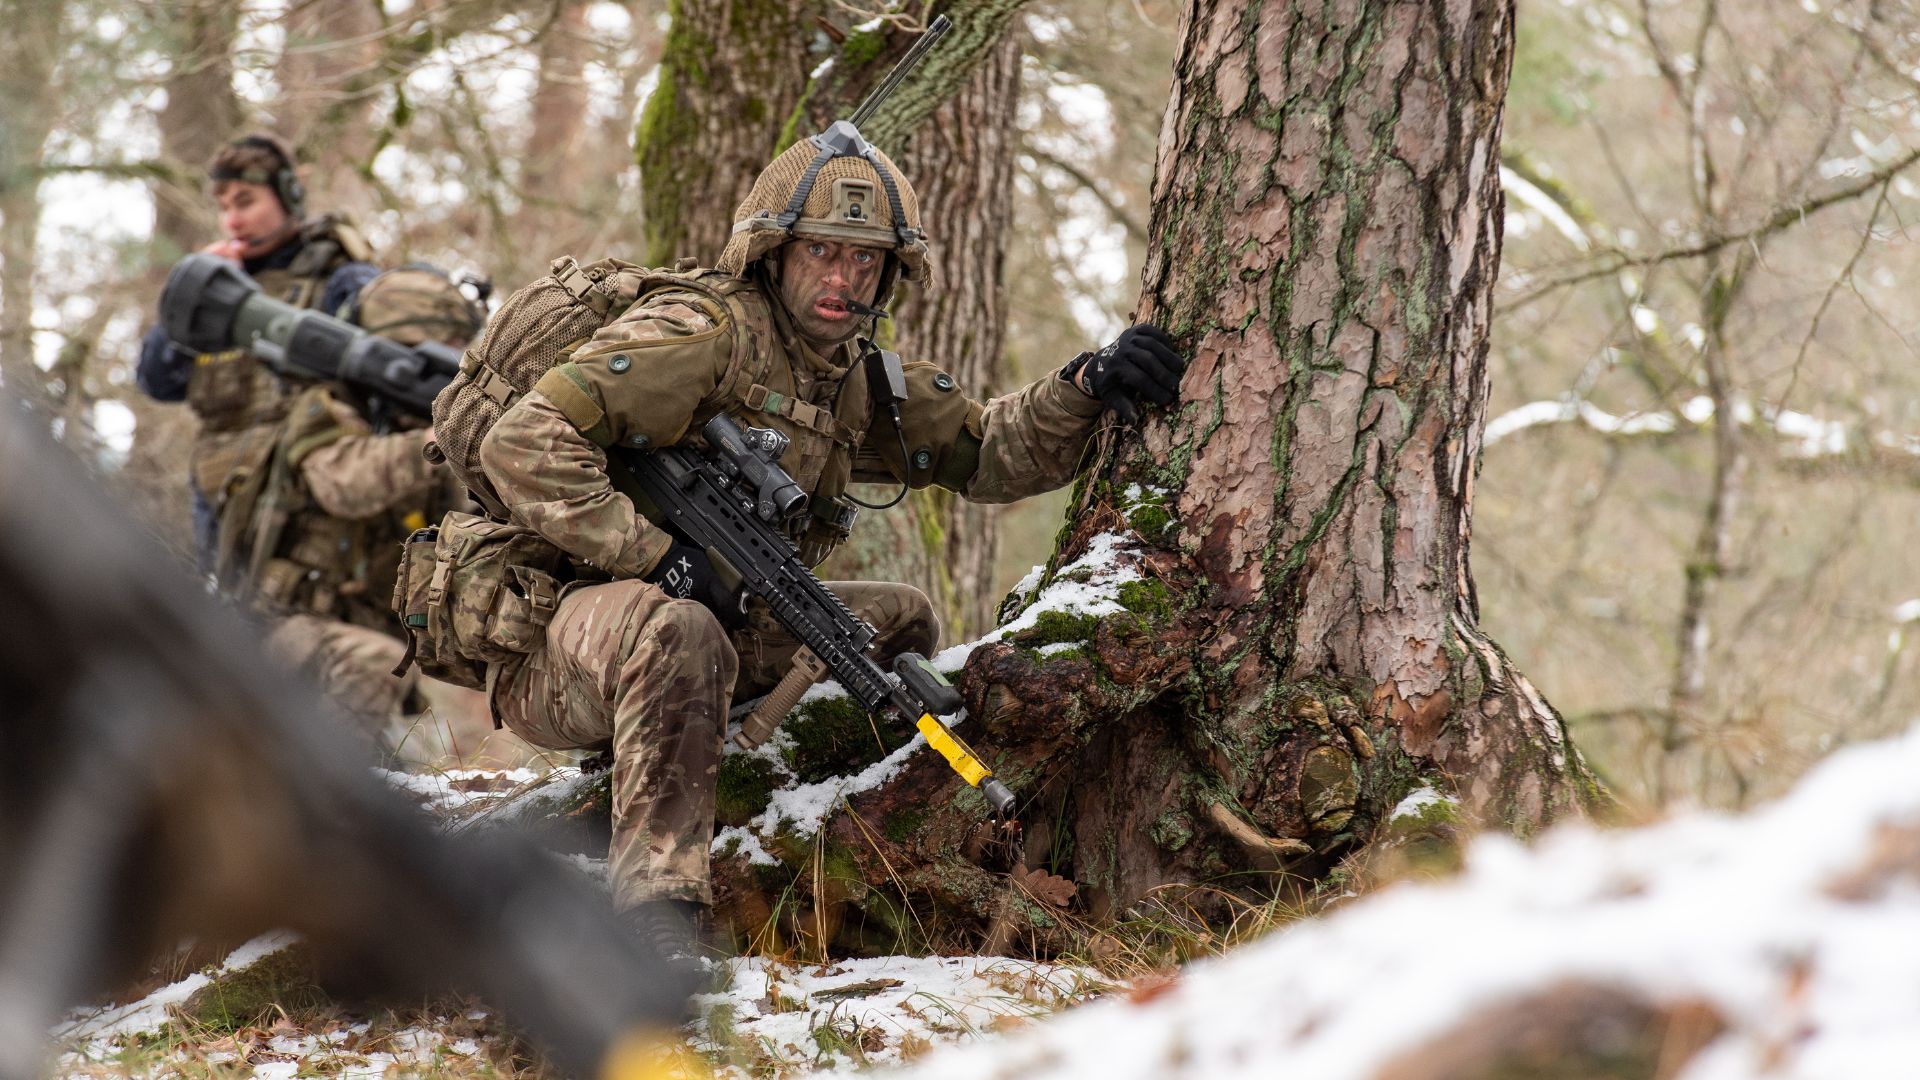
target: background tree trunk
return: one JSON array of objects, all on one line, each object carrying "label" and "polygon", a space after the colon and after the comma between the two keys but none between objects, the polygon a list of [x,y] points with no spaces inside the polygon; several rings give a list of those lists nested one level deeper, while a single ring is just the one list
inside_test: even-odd
[{"label": "background tree trunk", "polygon": [[149,184],[155,200],[155,293],[172,263],[214,239],[214,216],[207,197],[206,166],[218,149],[238,132],[241,121],[240,104],[233,87],[232,49],[240,11],[228,0],[205,0],[171,9],[175,15],[164,31],[171,44],[174,65],[165,83],[166,104],[158,113],[162,158],[174,175]]},{"label": "background tree trunk", "polygon": [[590,55],[588,4],[579,0],[562,0],[539,47],[539,80],[532,99],[532,121],[521,159],[524,200],[519,222],[522,236],[536,238],[536,248],[521,252],[514,265],[497,267],[494,272],[504,281],[516,283],[533,280],[545,273],[548,260],[563,253],[575,252],[584,238],[581,221],[571,213],[591,176],[585,168],[590,99],[582,72]]},{"label": "background tree trunk", "polygon": [[[918,36],[891,30],[891,24],[845,33],[835,52],[817,55],[806,50],[820,19],[845,12],[805,0],[735,0],[718,4],[675,4],[659,82],[641,120],[636,149],[642,176],[648,261],[660,265],[689,254],[710,265],[724,246],[736,208],[765,164],[780,150],[850,112]],[[1019,87],[1019,47],[1006,31],[1020,0],[975,0],[927,6],[914,17],[923,21],[942,9],[955,19],[955,28],[863,132],[894,158],[916,185],[934,251],[937,285],[927,296],[906,289],[888,330],[902,355],[938,364],[978,396],[999,389],[1006,231],[1011,222],[1013,118]],[[881,578],[914,584],[936,600],[951,641],[984,630],[997,597],[990,596],[994,552],[990,509],[965,506],[941,493],[922,493],[888,511],[866,513],[852,543],[822,571],[828,577]],[[743,70],[757,73],[753,82],[725,76]]]},{"label": "background tree trunk", "polygon": [[[971,738],[1022,797],[1026,834],[1009,846],[982,842],[981,801],[926,752],[827,822],[820,862],[855,867],[853,883],[816,891],[823,913],[868,889],[907,892],[920,918],[987,931],[989,946],[1055,940],[1062,917],[1034,897],[1075,893],[1094,920],[1112,919],[1164,884],[1246,888],[1285,874],[1313,880],[1371,840],[1401,798],[1422,786],[1453,794],[1475,818],[1526,831],[1601,797],[1553,710],[1481,632],[1468,559],[1471,497],[1487,392],[1487,332],[1503,222],[1496,156],[1513,43],[1512,5],[1335,4],[1308,6],[1198,0],[1188,9],[1160,146],[1141,314],[1171,328],[1191,355],[1178,411],[1102,435],[1102,455],[1079,488],[1049,575],[1084,574],[1104,550],[1140,576],[1111,590],[1125,611],[1097,619],[1054,612],[1021,634],[974,650],[962,675]],[[1042,869],[1070,880],[1036,889],[1029,874]],[[994,871],[1009,869],[1015,886],[996,886]],[[821,935],[845,921],[820,915]]]},{"label": "background tree trunk", "polygon": [[301,171],[310,192],[309,213],[343,210],[358,214],[367,208],[352,197],[359,192],[346,186],[354,166],[368,158],[376,138],[371,112],[384,54],[380,6],[359,0],[305,0],[292,6],[285,22],[286,42],[275,71],[279,91],[272,130],[286,139],[305,168]]},{"label": "background tree trunk", "polygon": [[32,326],[37,235],[40,220],[39,189],[43,154],[58,113],[53,67],[63,47],[63,5],[8,0],[0,5],[7,27],[6,42],[0,49],[0,153],[0,376],[14,396],[44,404],[47,380],[34,364]]},{"label": "background tree trunk", "polygon": [[792,112],[808,82],[811,5],[804,0],[728,0],[716,3],[670,0],[671,25],[661,59],[659,81],[645,106],[636,137],[636,154],[642,182],[646,263],[669,266],[676,258],[690,256],[709,266],[718,259],[730,232],[733,212],[780,144],[782,123]]}]

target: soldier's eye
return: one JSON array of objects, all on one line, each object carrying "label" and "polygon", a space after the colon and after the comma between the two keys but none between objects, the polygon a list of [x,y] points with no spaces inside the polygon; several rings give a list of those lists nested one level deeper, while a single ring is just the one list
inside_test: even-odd
[{"label": "soldier's eye", "polygon": [[854,257],[855,261],[863,265],[871,264],[874,260],[874,254],[869,251],[862,250],[854,252]]},{"label": "soldier's eye", "polygon": [[813,243],[808,246],[807,250],[808,254],[816,258],[823,257],[826,253],[825,245],[820,243]]}]

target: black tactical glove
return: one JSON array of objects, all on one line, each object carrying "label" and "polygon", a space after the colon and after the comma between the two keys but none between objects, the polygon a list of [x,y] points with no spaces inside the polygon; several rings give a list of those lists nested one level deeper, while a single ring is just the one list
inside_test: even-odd
[{"label": "black tactical glove", "polygon": [[1168,333],[1151,324],[1138,324],[1123,331],[1117,340],[1094,353],[1083,353],[1063,369],[1062,377],[1072,382],[1084,365],[1086,390],[1128,423],[1138,418],[1137,403],[1142,400],[1165,406],[1177,400],[1179,383],[1185,364]]},{"label": "black tactical glove", "polygon": [[706,606],[729,628],[736,628],[744,623],[744,595],[726,587],[703,550],[676,539],[653,569],[643,580],[656,585],[673,598],[693,600]]}]

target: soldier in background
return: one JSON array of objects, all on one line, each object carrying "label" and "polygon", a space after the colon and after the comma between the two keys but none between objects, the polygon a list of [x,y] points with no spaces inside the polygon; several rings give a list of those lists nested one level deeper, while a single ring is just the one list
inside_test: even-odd
[{"label": "soldier in background", "polygon": [[[268,641],[269,654],[313,677],[385,750],[400,750],[409,737],[402,717],[421,711],[417,673],[392,674],[404,654],[404,631],[390,607],[400,544],[412,531],[470,504],[446,467],[430,465],[422,453],[431,432],[426,424],[384,415],[379,402],[357,400],[345,389],[322,385],[303,388],[290,401],[287,417],[274,427],[266,457],[240,463],[217,529],[214,572],[222,587],[276,620]],[[484,315],[443,272],[421,263],[384,272],[363,287],[342,314],[368,331],[410,346],[435,340],[460,350],[478,331]],[[419,757],[426,747],[408,746],[408,757]],[[384,433],[387,424],[409,428]]]},{"label": "soldier in background", "polygon": [[[223,147],[209,163],[208,175],[224,238],[202,250],[240,263],[268,294],[299,306],[338,313],[377,272],[368,243],[343,215],[306,216],[305,195],[291,151],[271,136],[254,133]],[[163,402],[185,401],[201,421],[189,461],[196,552],[202,572],[212,571],[219,514],[239,463],[260,457],[276,423],[285,418],[293,389],[242,349],[199,356],[173,346],[157,323],[143,340],[135,381],[148,396]]]}]

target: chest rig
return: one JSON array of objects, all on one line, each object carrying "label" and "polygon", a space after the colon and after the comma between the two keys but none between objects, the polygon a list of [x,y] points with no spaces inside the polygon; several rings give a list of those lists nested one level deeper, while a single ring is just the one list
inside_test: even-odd
[{"label": "chest rig", "polygon": [[[850,536],[856,510],[844,497],[854,459],[865,439],[872,413],[864,369],[857,363],[820,370],[801,352],[804,347],[782,320],[764,290],[748,280],[715,274],[714,279],[730,283],[719,296],[738,337],[728,371],[693,419],[696,431],[716,412],[724,412],[743,425],[778,430],[790,440],[779,464],[810,497],[810,513],[790,527],[789,534],[807,565],[817,565]],[[709,309],[708,313],[718,321],[723,313]]]}]

